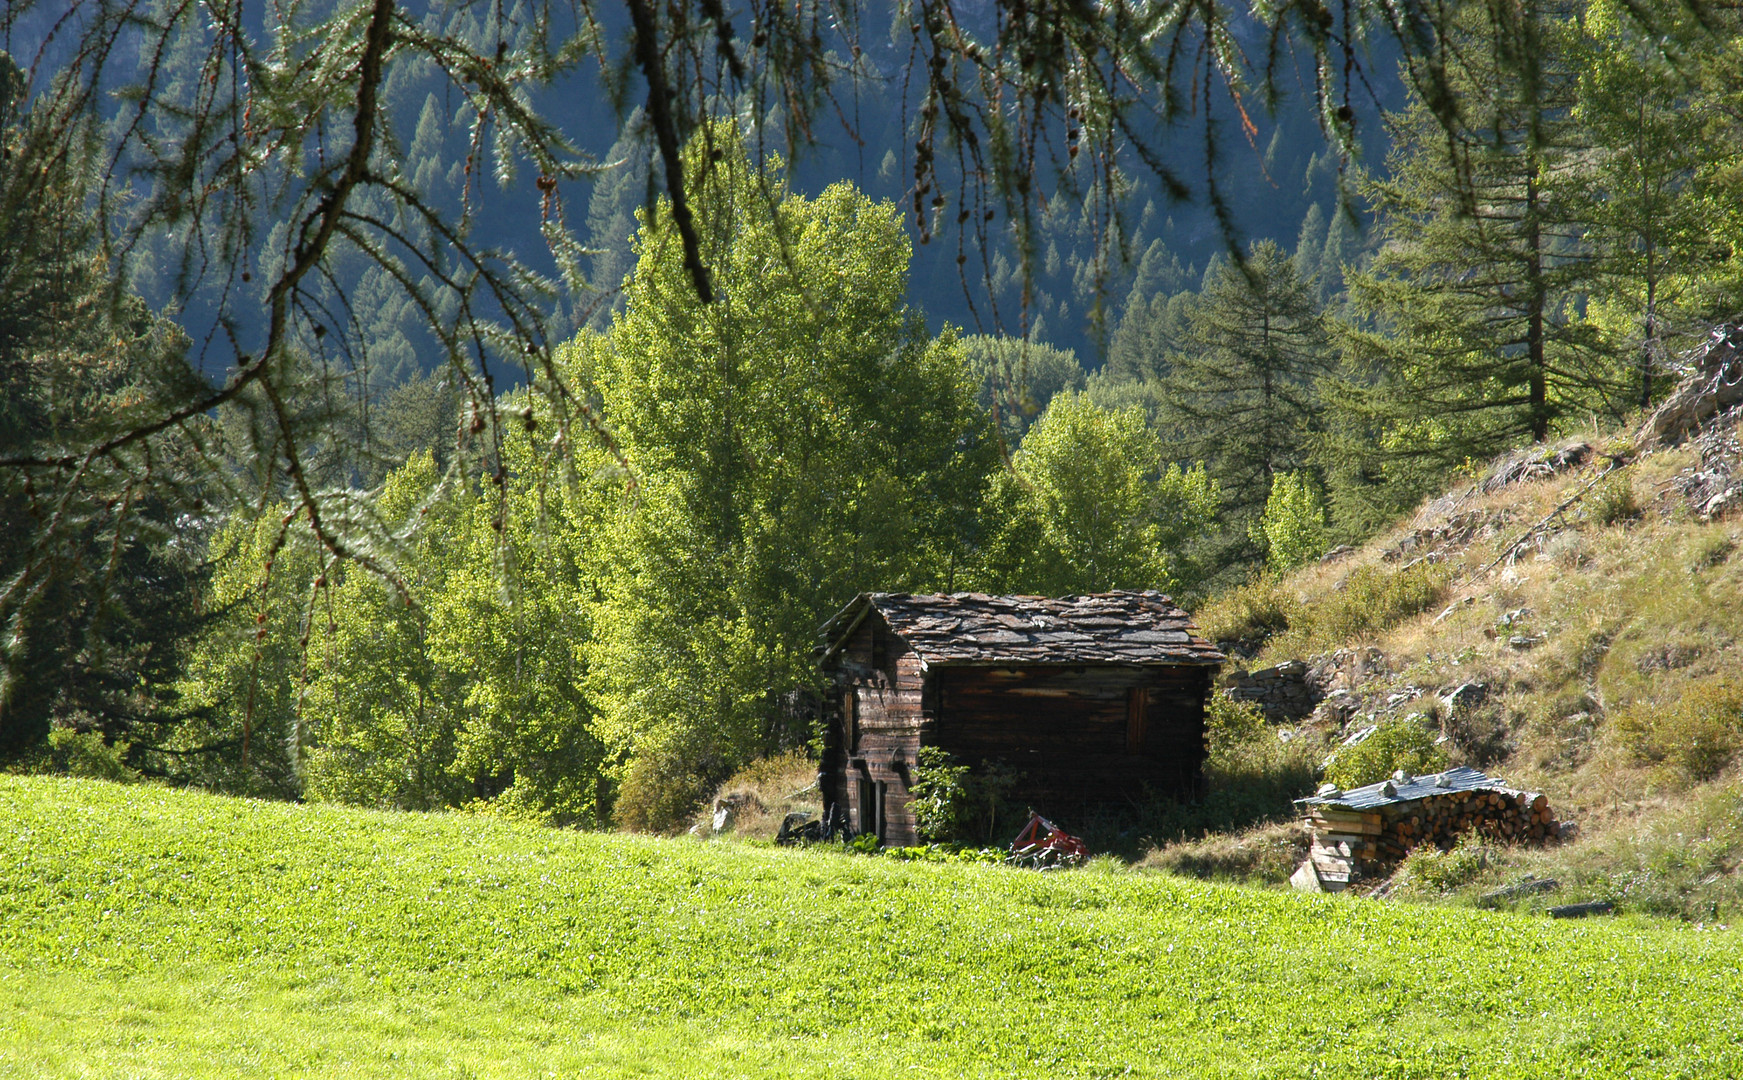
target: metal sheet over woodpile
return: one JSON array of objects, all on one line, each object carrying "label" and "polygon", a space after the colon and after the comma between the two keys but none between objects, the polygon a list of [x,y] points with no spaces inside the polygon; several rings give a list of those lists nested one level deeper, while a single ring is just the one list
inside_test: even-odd
[{"label": "metal sheet over woodpile", "polygon": [[1046,598],[1031,596],[995,596],[977,593],[930,594],[864,593],[822,627],[831,654],[869,609],[876,609],[892,630],[929,665],[1005,663],[1192,665],[1214,665],[1224,662],[1223,654],[1197,634],[1189,616],[1160,592],[1144,591]]},{"label": "metal sheet over woodpile", "polygon": [[1339,891],[1357,879],[1382,874],[1415,847],[1427,843],[1445,851],[1469,833],[1500,842],[1543,843],[1559,840],[1563,831],[1544,794],[1514,789],[1474,768],[1462,766],[1439,773],[1417,776],[1400,773],[1387,780],[1345,792],[1328,785],[1315,795],[1295,801],[1304,808],[1312,839],[1309,858],[1291,879],[1297,888],[1313,891]]}]

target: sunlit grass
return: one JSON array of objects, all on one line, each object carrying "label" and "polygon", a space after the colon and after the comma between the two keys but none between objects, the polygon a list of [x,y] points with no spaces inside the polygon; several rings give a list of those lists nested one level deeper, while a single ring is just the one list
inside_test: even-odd
[{"label": "sunlit grass", "polygon": [[1723,1075],[1743,1070],[1743,1017],[1712,1004],[1743,999],[1737,936],[1641,922],[1571,925],[1530,917],[1278,894],[1115,870],[1046,875],[994,867],[918,865],[826,852],[554,831],[457,816],[400,815],[270,804],[91,782],[0,778],[0,1072],[18,1076],[382,1075],[387,1076],[1184,1076]]}]

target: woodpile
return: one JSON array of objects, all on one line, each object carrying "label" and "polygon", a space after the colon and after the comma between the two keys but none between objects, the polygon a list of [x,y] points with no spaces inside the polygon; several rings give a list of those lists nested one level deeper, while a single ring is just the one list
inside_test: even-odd
[{"label": "woodpile", "polygon": [[1462,836],[1470,833],[1501,843],[1538,843],[1557,837],[1559,827],[1545,794],[1504,790],[1480,790],[1444,794],[1410,802],[1383,806],[1372,816],[1378,819],[1372,858],[1385,864],[1402,858],[1414,847],[1426,843],[1448,851]]},{"label": "woodpile", "polygon": [[1309,858],[1291,879],[1298,887],[1312,891],[1340,891],[1355,879],[1382,875],[1415,848],[1426,843],[1447,851],[1468,834],[1495,842],[1541,844],[1559,839],[1564,831],[1545,794],[1507,789],[1473,769],[1461,768],[1427,777],[1396,776],[1391,780],[1347,793],[1327,789],[1320,796],[1304,800],[1311,841]]}]

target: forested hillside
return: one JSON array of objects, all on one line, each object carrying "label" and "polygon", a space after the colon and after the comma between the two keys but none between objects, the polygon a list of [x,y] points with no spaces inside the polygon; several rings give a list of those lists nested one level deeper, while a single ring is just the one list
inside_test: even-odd
[{"label": "forested hillside", "polygon": [[237,793],[411,809],[462,808],[557,824],[671,830],[746,762],[813,742],[815,627],[860,590],[1072,593],[1159,588],[1193,606],[1222,601],[1389,527],[1469,469],[1513,449],[1627,423],[1671,389],[1683,350],[1739,307],[1738,23],[1720,10],[1641,12],[1611,0],[1437,9],[1412,37],[1365,8],[1224,12],[1121,37],[1011,3],[918,8],[835,39],[762,10],[670,24],[638,0],[567,31],[524,9],[469,4],[416,17],[383,0],[273,16],[240,4],[214,20],[139,10],[134,21],[79,9],[87,37],[68,37],[46,8],[9,8],[0,74],[0,456],[4,645],[0,754],[9,767],[143,777]]}]

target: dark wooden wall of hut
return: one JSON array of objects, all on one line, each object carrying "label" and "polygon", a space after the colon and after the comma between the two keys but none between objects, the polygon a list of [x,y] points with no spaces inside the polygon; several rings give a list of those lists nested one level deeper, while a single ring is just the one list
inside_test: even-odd
[{"label": "dark wooden wall of hut", "polygon": [[[1088,806],[1153,796],[1189,797],[1200,792],[1204,754],[1204,703],[1214,669],[1203,667],[1077,666],[943,667],[922,673],[918,656],[871,611],[832,660],[836,691],[827,711],[822,782],[826,801],[843,809],[856,832],[874,825],[889,845],[917,843],[908,790],[920,745],[939,745],[968,765],[1000,760],[1025,776],[1014,797],[1045,813],[1073,820]],[[865,803],[881,796],[882,822]]]},{"label": "dark wooden wall of hut", "polygon": [[1188,797],[1199,793],[1204,759],[1204,702],[1211,675],[1200,667],[1131,667],[1095,665],[1078,667],[944,668],[934,672],[937,720],[928,740],[968,763],[998,759],[1026,776],[1016,795],[1044,813],[1070,817],[1088,805],[1154,796]]},{"label": "dark wooden wall of hut", "polygon": [[870,831],[874,821],[862,797],[881,793],[882,820],[876,829],[889,844],[913,844],[916,840],[908,787],[928,716],[922,710],[922,675],[919,657],[872,612],[861,622],[835,659],[837,675],[832,737],[825,738],[825,796],[844,809],[855,831]]}]

